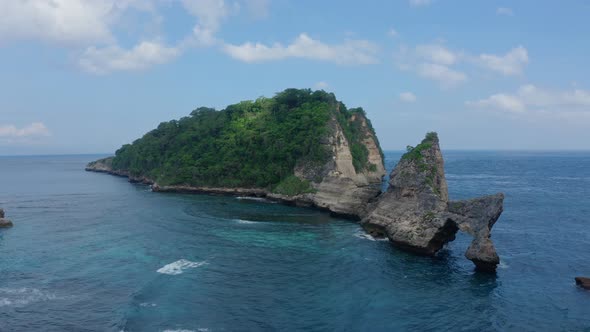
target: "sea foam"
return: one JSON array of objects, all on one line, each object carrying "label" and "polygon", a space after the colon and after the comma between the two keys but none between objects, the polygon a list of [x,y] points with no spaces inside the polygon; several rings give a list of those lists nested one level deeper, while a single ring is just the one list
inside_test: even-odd
[{"label": "sea foam", "polygon": [[0,288],[0,307],[7,306],[12,306],[19,307],[28,305],[30,303],[53,300],[60,299],[56,295],[33,288],[20,288],[16,289],[6,288]]},{"label": "sea foam", "polygon": [[185,259],[182,259],[166,265],[156,271],[163,274],[174,275],[182,274],[185,270],[198,267],[207,264],[207,261],[197,262],[193,262]]}]

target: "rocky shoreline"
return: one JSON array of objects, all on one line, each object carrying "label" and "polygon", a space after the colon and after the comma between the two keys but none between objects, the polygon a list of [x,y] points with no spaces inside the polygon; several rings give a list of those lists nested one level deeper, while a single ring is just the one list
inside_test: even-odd
[{"label": "rocky shoreline", "polygon": [[91,172],[102,173],[127,178],[130,183],[138,183],[150,186],[153,192],[164,193],[201,194],[217,195],[239,197],[255,197],[268,199],[268,200],[288,205],[300,207],[313,208],[331,213],[332,215],[358,221],[361,220],[359,216],[354,214],[340,213],[331,210],[327,207],[317,206],[314,202],[310,194],[304,194],[293,196],[281,195],[262,188],[245,188],[237,187],[233,188],[215,187],[200,186],[178,185],[170,185],[166,186],[158,184],[153,180],[143,176],[132,176],[128,171],[112,170],[110,167],[111,156],[88,164],[84,170]]}]

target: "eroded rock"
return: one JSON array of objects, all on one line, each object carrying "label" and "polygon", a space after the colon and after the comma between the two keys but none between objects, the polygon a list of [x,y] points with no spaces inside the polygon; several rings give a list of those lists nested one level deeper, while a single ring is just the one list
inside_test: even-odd
[{"label": "eroded rock", "polygon": [[0,209],[0,228],[5,228],[12,227],[13,225],[12,221],[5,219],[5,213],[3,209]]},{"label": "eroded rock", "polygon": [[387,191],[380,196],[377,202],[370,207],[368,215],[362,221],[363,227],[374,236],[387,236],[392,243],[398,247],[422,254],[433,255],[447,243],[455,239],[455,235],[458,230],[468,233],[474,238],[465,255],[474,262],[478,270],[493,271],[500,261],[490,237],[491,229],[503,210],[503,193],[469,200],[449,202],[447,185],[444,172],[444,162],[436,133],[429,133],[421,143],[414,148],[409,147],[407,152],[402,158],[391,174]]}]

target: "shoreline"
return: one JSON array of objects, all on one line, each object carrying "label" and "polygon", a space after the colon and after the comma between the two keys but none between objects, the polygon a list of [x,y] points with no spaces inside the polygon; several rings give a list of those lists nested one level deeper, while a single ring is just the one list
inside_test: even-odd
[{"label": "shoreline", "polygon": [[362,218],[357,215],[338,213],[331,210],[328,208],[315,205],[312,199],[305,194],[294,196],[289,196],[273,193],[265,189],[259,188],[243,188],[237,187],[233,188],[219,187],[199,187],[184,185],[161,186],[151,179],[144,176],[137,177],[130,174],[126,171],[117,171],[99,167],[86,167],[85,171],[90,172],[107,174],[119,177],[127,178],[130,183],[137,183],[151,186],[153,192],[164,193],[192,194],[211,195],[216,195],[234,197],[251,197],[264,198],[270,201],[286,205],[304,208],[308,208],[329,213],[331,216],[359,222]]}]

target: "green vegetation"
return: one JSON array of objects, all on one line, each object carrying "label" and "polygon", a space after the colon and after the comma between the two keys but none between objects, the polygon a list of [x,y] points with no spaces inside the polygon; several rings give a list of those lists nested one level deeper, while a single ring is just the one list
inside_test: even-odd
[{"label": "green vegetation", "polygon": [[293,196],[300,194],[307,193],[312,193],[316,191],[312,187],[310,182],[306,180],[302,180],[294,175],[291,175],[284,179],[274,188],[273,192],[284,195]]},{"label": "green vegetation", "polygon": [[426,173],[426,182],[433,190],[437,195],[440,195],[439,189],[435,185],[434,180],[437,172],[436,165],[426,163],[424,159],[422,152],[427,150],[431,148],[434,141],[438,141],[438,136],[436,132],[428,132],[425,137],[420,144],[415,147],[409,146],[407,148],[407,152],[402,156],[401,160],[413,161],[417,163],[418,170],[421,172]]},{"label": "green vegetation", "polygon": [[415,147],[409,146],[406,147],[407,152],[402,156],[401,160],[415,160],[419,161],[423,159],[422,152],[431,148],[434,141],[439,139],[436,132],[428,132],[425,137],[420,144]]},{"label": "green vegetation", "polygon": [[292,175],[297,162],[322,165],[328,161],[331,153],[319,142],[330,133],[328,124],[331,117],[335,116],[344,129],[352,151],[355,166],[358,170],[369,168],[367,148],[362,144],[363,134],[359,117],[353,115],[365,112],[361,109],[349,110],[330,93],[305,89],[288,89],[270,98],[261,97],[254,101],[245,101],[231,105],[220,111],[205,107],[197,108],[187,117],[162,123],[156,128],[137,140],[120,148],[113,160],[113,168],[127,170],[133,175],[147,176],[162,185],[175,185],[182,184],[199,186],[268,188],[280,193],[290,194],[308,192],[311,188],[311,184]]}]

